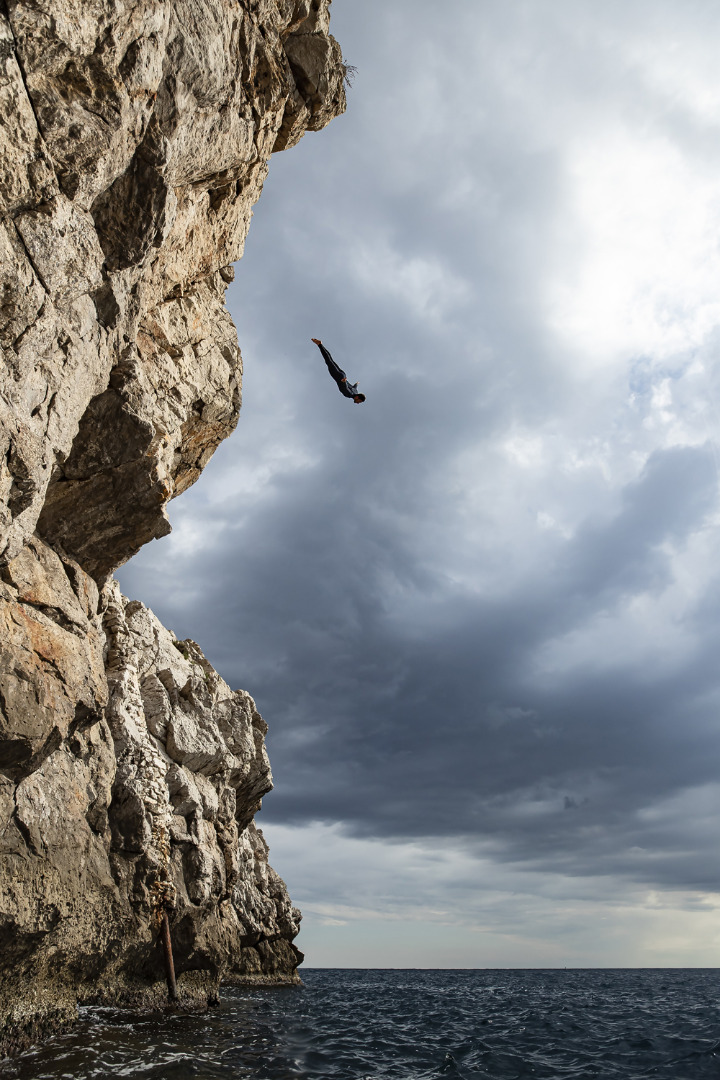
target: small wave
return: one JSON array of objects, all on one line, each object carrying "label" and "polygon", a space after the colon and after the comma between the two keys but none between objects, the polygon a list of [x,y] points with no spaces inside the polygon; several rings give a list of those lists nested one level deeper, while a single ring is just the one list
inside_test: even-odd
[{"label": "small wave", "polygon": [[718,1002],[720,974],[713,971],[403,971],[314,971],[304,972],[305,986],[291,993],[269,990],[232,990],[223,995],[219,1008],[204,1016],[148,1017],[105,1007],[84,1007],[74,1030],[0,1067],[2,1080],[106,1080],[109,1076],[134,1080],[443,1080],[518,1080],[525,1077],[544,1080],[719,1080]]}]

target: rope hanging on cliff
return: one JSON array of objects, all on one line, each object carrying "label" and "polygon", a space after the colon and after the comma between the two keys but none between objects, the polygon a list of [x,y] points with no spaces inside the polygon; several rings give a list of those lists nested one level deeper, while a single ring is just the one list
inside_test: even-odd
[{"label": "rope hanging on cliff", "polygon": [[169,1000],[174,1003],[178,998],[168,912],[174,909],[176,900],[176,890],[170,879],[170,846],[166,828],[162,825],[156,825],[153,829],[153,837],[157,851],[160,857],[160,864],[151,891],[154,917],[162,944]]}]

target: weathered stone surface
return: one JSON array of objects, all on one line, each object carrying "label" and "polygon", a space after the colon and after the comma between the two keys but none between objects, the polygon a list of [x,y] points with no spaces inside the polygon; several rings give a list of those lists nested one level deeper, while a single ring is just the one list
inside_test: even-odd
[{"label": "weathered stone surface", "polygon": [[[91,573],[102,578],[151,538],[168,530],[163,506],[197,477],[205,459],[238,422],[240,355],[222,300],[227,281],[218,272],[241,256],[253,205],[259,196],[272,151],[292,144],[307,130],[322,127],[345,106],[340,48],[328,32],[328,0],[301,2],[238,0],[143,0],[127,5],[104,0],[9,0],[0,7],[0,249],[0,342],[7,375],[0,386],[0,451],[6,495],[0,515],[0,558],[13,559],[35,529],[52,485],[40,533],[88,563]],[[86,473],[77,477],[76,437],[87,444],[97,410],[96,399],[110,389],[112,372],[117,407],[102,403],[108,446],[102,463],[85,456]],[[175,402],[172,361],[189,350],[215,370],[207,398],[201,370],[193,377],[198,394],[191,402]],[[122,442],[130,410],[146,441],[144,469],[131,467],[122,451],[113,458],[109,447]],[[116,506],[113,541],[103,552],[108,533],[89,553],[97,527],[96,485],[105,520]],[[107,469],[118,469],[120,488],[134,487],[135,500],[116,512],[124,491],[108,491]],[[151,377],[159,358],[166,377]],[[168,468],[168,454],[185,463]]]},{"label": "weathered stone surface", "polygon": [[121,933],[122,901],[110,871],[108,855],[108,815],[115,764],[112,740],[104,714],[108,690],[103,658],[105,637],[98,613],[98,588],[77,564],[61,557],[35,538],[4,569],[0,597],[0,727],[0,1027],[0,1041],[10,1048],[75,1014],[75,978],[91,980],[98,967],[98,958]]},{"label": "weathered stone surface", "polygon": [[[19,632],[7,647],[15,649],[3,683],[3,760],[0,775],[0,1010],[5,1048],[72,1016],[78,1000],[160,1005],[167,998],[157,929],[162,897],[170,897],[175,965],[182,1002],[202,1004],[216,996],[220,982],[293,982],[301,955],[292,944],[301,920],[281,881],[267,863],[267,846],[252,820],[272,782],[263,738],[267,728],[248,693],[230,690],[192,641],[177,641],[141,603],[126,601],[113,581],[99,597],[92,578],[36,539],[7,567],[2,609],[6,624],[34,619],[32,643]],[[38,668],[52,656],[52,672]]]},{"label": "weathered stone surface", "polygon": [[203,984],[215,989],[219,980],[278,978],[293,982],[299,955],[290,943],[298,931],[299,913],[292,907],[282,882],[267,865],[267,848],[252,819],[273,783],[263,741],[267,728],[248,693],[230,690],[192,641],[177,641],[140,602],[126,602],[114,582],[106,591],[105,625],[108,639],[109,720],[117,764],[109,813],[113,874],[123,895],[132,895],[133,941],[146,942],[145,964],[160,973],[160,958],[150,940],[156,906],[155,881],[169,881],[174,894],[173,933],[176,969],[181,989],[186,972],[203,977]]},{"label": "weathered stone surface", "polygon": [[[63,563],[56,553],[37,540],[33,540],[2,572],[0,588],[0,768],[7,777],[17,780],[37,768],[76,729],[101,720],[107,695],[103,656],[104,637],[96,614],[97,589],[76,564]],[[67,571],[75,582],[74,590]]]},{"label": "weathered stone surface", "polygon": [[296,979],[298,914],[273,869],[252,818],[271,782],[264,746],[265,725],[247,693],[230,691],[193,642],[177,642],[142,605],[121,598],[111,572],[149,540],[169,531],[165,505],[195,482],[219,443],[237,424],[241,398],[242,357],[224,300],[273,151],[284,149],[343,110],[345,67],[329,28],[329,0],[0,0],[0,586],[0,1053],[71,1018],[79,1000],[159,1002],[166,998],[156,930],[159,911],[169,906],[182,1001],[208,1002],[222,980],[289,981]]},{"label": "weathered stone surface", "polygon": [[101,579],[148,541],[169,532],[165,503],[194,483],[221,440],[234,429],[239,414],[242,367],[234,327],[224,304],[225,280],[219,272],[196,283],[186,296],[171,297],[150,311],[139,323],[134,344],[127,347],[111,374],[107,390],[89,400],[70,453],[49,487],[38,524],[39,531],[71,552],[91,574]]}]

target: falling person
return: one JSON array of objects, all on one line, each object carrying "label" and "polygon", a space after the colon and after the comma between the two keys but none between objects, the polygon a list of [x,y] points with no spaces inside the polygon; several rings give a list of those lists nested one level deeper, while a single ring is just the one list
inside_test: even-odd
[{"label": "falling person", "polygon": [[335,362],[330,353],[323,345],[319,339],[312,338],[311,340],[318,346],[322,354],[330,374],[337,384],[340,391],[343,396],[350,398],[357,404],[361,403],[365,401],[365,395],[357,391],[357,382],[354,384],[349,383],[346,374]]}]

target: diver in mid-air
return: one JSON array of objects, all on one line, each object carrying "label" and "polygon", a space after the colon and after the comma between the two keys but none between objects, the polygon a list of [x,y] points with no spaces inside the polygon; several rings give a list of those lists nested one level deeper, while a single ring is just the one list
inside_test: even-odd
[{"label": "diver in mid-air", "polygon": [[357,404],[361,403],[365,401],[365,395],[358,392],[357,383],[353,384],[349,383],[346,374],[335,362],[330,353],[323,345],[319,339],[313,338],[311,340],[318,346],[322,354],[330,374],[337,384],[338,388],[343,396],[350,398]]}]

